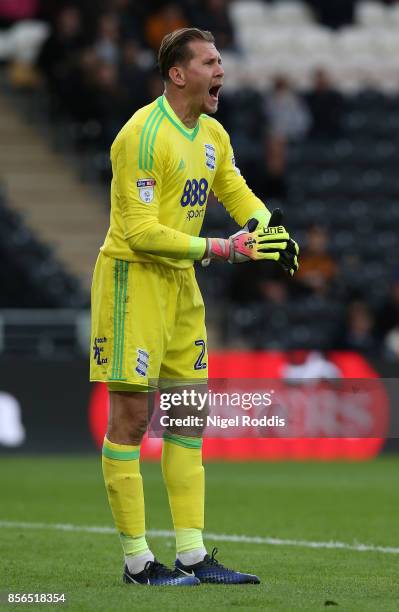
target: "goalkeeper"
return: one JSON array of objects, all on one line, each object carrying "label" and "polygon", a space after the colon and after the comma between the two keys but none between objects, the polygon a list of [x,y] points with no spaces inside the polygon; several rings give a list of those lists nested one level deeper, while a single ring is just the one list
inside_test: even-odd
[{"label": "goalkeeper", "polygon": [[[169,34],[163,39],[159,53],[159,67],[165,83],[165,94],[135,113],[118,134],[111,148],[112,171],[110,227],[96,263],[92,287],[92,323],[90,380],[106,382],[110,397],[109,427],[103,445],[103,474],[109,502],[124,553],[123,581],[130,584],[161,585],[197,585],[203,582],[234,584],[260,582],[256,575],[229,570],[206,552],[202,536],[204,525],[204,476],[201,432],[167,431],[163,440],[162,473],[167,490],[176,538],[176,565],[171,570],[156,560],[146,541],[143,487],[140,471],[140,445],[147,426],[147,396],[159,378],[206,382],[208,370],[204,304],[195,278],[193,261],[216,259],[234,264],[259,260],[274,260],[292,275],[297,269],[298,247],[281,225],[269,224],[270,212],[248,187],[236,166],[228,135],[220,124],[210,116],[216,112],[224,75],[221,59],[210,32],[187,27]],[[243,230],[227,239],[199,237],[208,198],[211,189]]]}]

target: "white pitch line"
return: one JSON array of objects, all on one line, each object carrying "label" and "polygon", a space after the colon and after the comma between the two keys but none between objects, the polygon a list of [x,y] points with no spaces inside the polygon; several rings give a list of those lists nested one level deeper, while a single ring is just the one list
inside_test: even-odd
[{"label": "white pitch line", "polygon": [[[206,532],[205,538],[214,541],[240,543],[272,545],[275,546],[290,546],[315,549],[336,549],[360,552],[377,552],[387,554],[399,554],[399,547],[389,547],[357,543],[351,544],[338,541],[329,541],[325,542],[274,538],[269,537],[238,535],[218,534],[210,533]],[[50,530],[72,532],[78,532],[102,534],[115,534],[115,529],[111,527],[101,526],[84,526],[69,524],[57,524],[22,522],[0,520],[0,528]],[[174,532],[167,530],[150,530],[146,533],[151,537],[170,538],[174,538]]]}]

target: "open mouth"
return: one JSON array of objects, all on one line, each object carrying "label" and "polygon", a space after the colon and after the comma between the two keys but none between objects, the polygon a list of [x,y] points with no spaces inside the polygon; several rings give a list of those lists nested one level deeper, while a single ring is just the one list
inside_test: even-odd
[{"label": "open mouth", "polygon": [[221,85],[215,85],[209,89],[209,94],[211,98],[215,101],[218,101],[218,98],[221,87]]}]

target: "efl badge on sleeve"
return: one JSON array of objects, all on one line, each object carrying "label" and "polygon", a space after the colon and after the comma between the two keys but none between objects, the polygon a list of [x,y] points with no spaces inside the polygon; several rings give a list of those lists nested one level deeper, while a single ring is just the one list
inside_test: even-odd
[{"label": "efl badge on sleeve", "polygon": [[146,204],[150,204],[153,200],[154,196],[154,188],[156,183],[155,179],[139,179],[136,184],[139,190],[139,196],[142,201]]},{"label": "efl badge on sleeve", "polygon": [[215,154],[215,147],[211,144],[205,144],[205,161],[206,165],[210,170],[214,170],[215,168],[216,161]]}]

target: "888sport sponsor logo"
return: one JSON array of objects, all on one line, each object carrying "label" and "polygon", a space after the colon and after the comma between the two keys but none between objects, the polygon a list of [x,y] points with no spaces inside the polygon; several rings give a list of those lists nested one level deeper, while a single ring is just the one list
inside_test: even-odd
[{"label": "888sport sponsor logo", "polygon": [[183,208],[187,207],[187,220],[190,220],[194,218],[203,217],[205,212],[205,208],[203,208],[207,201],[208,195],[208,181],[204,178],[198,179],[188,179],[185,184],[181,198],[180,203]]}]

